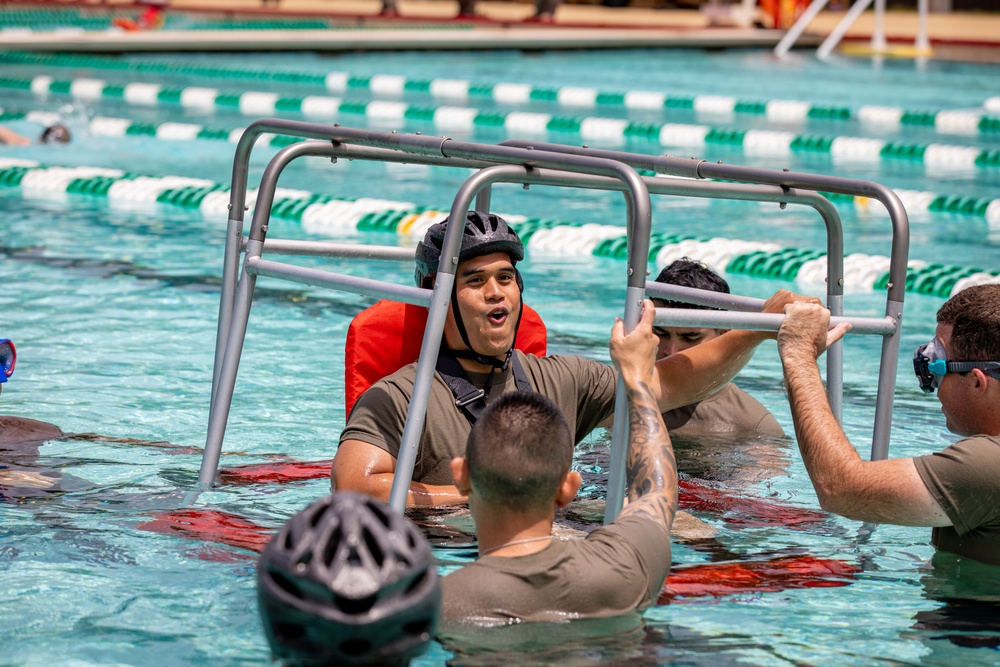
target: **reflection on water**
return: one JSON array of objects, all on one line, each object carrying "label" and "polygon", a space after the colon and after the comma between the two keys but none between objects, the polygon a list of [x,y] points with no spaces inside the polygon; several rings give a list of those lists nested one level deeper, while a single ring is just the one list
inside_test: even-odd
[{"label": "reflection on water", "polygon": [[778,656],[772,647],[762,644],[749,635],[737,633],[724,633],[708,636],[680,625],[645,620],[638,613],[613,618],[578,620],[560,624],[536,623],[477,630],[454,631],[441,638],[443,646],[454,654],[446,663],[452,667],[488,667],[519,664],[574,666],[599,665],[646,667],[665,665],[715,666],[746,665],[749,657],[765,662],[790,664]]},{"label": "reflection on water", "polygon": [[930,651],[923,661],[931,665],[995,665],[1000,663],[1000,567],[988,565],[947,553],[940,552],[935,555],[921,580],[924,597],[941,605],[933,609],[919,611],[914,615],[912,629],[903,634],[908,637],[920,640]]}]

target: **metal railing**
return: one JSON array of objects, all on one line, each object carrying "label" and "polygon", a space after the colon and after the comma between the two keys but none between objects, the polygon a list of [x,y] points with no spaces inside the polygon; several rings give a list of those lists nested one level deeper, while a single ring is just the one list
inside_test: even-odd
[{"label": "metal railing", "polygon": [[[818,211],[828,230],[828,305],[838,322],[843,312],[843,237],[840,219],[831,203],[813,190],[860,194],[887,202],[894,228],[886,318],[850,318],[855,333],[884,336],[872,458],[886,457],[908,240],[905,212],[889,188],[868,182],[807,174],[716,165],[703,161],[523,142],[488,145],[427,136],[365,130],[267,118],[248,127],[237,146],[234,162],[208,430],[198,486],[207,490],[215,480],[250,313],[257,275],[427,306],[429,313],[389,501],[399,511],[405,506],[457,265],[462,225],[449,226],[433,291],[262,258],[264,254],[404,260],[412,258],[413,250],[266,238],[275,189],[283,169],[296,158],[317,156],[458,167],[477,170],[459,189],[450,209],[450,219],[463,219],[475,197],[477,208],[489,210],[493,183],[511,183],[619,191],[625,196],[628,249],[624,319],[627,330],[636,326],[646,294],[666,295],[675,300],[709,300],[734,312],[657,309],[657,324],[776,330],[783,316],[758,313],[761,301],[646,282],[651,226],[650,194],[770,201],[810,206]],[[243,233],[249,158],[256,139],[268,131],[309,139],[281,149],[269,162],[262,175],[253,216],[246,238]],[[605,521],[613,520],[624,500],[627,420],[626,399],[619,380]],[[828,361],[828,384],[835,413],[840,416],[842,379],[839,344]],[[741,183],[640,176],[637,168],[698,179],[714,177],[745,181]]]}]

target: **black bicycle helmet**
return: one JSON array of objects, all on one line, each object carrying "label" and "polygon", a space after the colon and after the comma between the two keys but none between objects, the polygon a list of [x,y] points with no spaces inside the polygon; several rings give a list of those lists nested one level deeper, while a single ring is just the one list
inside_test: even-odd
[{"label": "black bicycle helmet", "polygon": [[263,625],[274,655],[288,665],[402,665],[425,651],[436,629],[441,599],[439,580],[429,545],[416,527],[382,502],[362,494],[338,492],[319,500],[292,517],[268,544],[258,563],[258,604]]},{"label": "black bicycle helmet", "polygon": [[[459,261],[496,252],[506,252],[511,258],[512,263],[522,260],[524,256],[523,244],[517,234],[504,219],[494,214],[477,211],[468,211],[459,254]],[[427,287],[428,280],[436,275],[448,222],[447,220],[431,226],[417,247],[415,276],[416,284],[421,287]]]}]

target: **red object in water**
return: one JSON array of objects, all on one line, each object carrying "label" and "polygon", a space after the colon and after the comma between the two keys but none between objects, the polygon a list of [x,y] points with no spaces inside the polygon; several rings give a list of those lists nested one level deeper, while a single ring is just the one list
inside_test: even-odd
[{"label": "red object in water", "polygon": [[668,576],[658,600],[658,604],[666,604],[679,599],[711,596],[715,597],[744,593],[772,592],[790,589],[817,587],[836,587],[849,585],[860,568],[844,561],[803,555],[762,560],[698,565],[674,571]]},{"label": "red object in water", "polygon": [[235,485],[245,485],[265,483],[284,483],[330,477],[332,460],[322,460],[324,461],[308,462],[295,461],[245,465],[221,469],[219,473],[219,478],[223,483]]},{"label": "red object in water", "polygon": [[136,526],[141,530],[193,539],[220,543],[261,553],[276,529],[263,527],[237,515],[215,510],[174,510],[151,515],[155,518]]},{"label": "red object in water", "polygon": [[679,483],[679,506],[685,510],[703,511],[718,515],[727,523],[740,526],[772,526],[792,528],[819,523],[826,520],[829,516],[822,512],[782,505],[776,502],[741,496],[735,496],[719,490],[682,479]]},{"label": "red object in water", "polygon": [[[825,513],[783,505],[779,503],[745,496],[736,496],[687,480],[679,480],[679,504],[682,509],[707,512],[720,516],[723,521],[738,526],[772,526],[793,528],[815,524],[828,519]],[[278,484],[324,478],[330,475],[331,460],[310,462],[295,461],[245,465],[221,469],[218,474],[221,482],[233,485],[243,485],[273,483]]]}]

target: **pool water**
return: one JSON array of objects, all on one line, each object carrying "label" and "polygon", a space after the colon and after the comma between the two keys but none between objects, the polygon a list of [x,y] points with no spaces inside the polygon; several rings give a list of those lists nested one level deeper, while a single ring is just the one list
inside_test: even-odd
[{"label": "pool water", "polygon": [[[76,435],[21,453],[12,464],[62,475],[54,492],[4,491],[8,502],[0,504],[0,574],[7,594],[0,606],[5,665],[239,665],[267,663],[269,654],[256,611],[254,550],[157,531],[163,516],[195,483],[205,437],[226,216],[174,206],[0,186],[0,311],[5,315],[2,336],[16,341],[20,363],[2,395],[2,412],[44,420]],[[843,561],[859,571],[836,587],[812,586],[680,599],[646,611],[643,622],[573,628],[554,645],[535,636],[479,638],[480,643],[516,648],[511,652],[436,644],[416,664],[805,664],[997,664],[1000,574],[993,568],[933,555],[928,529],[862,525],[832,516],[798,526],[748,525],[730,513],[691,510],[718,533],[703,542],[674,544],[676,564],[807,555]],[[800,56],[781,63],[756,52],[625,51],[613,53],[341,55],[145,56],[136,60],[284,69],[446,78],[783,99],[852,106],[878,104],[931,110],[980,107],[1000,73],[994,66],[849,59],[825,65]],[[361,297],[261,279],[254,305],[221,466],[332,458],[343,422],[343,342],[350,317],[371,302]],[[72,145],[0,148],[0,159],[30,160],[50,165],[107,167],[154,176],[183,175],[229,184],[233,145],[218,140],[166,141],[146,136],[101,137],[87,131],[94,116],[241,126],[251,119],[231,112],[195,112],[165,105],[152,109],[2,89],[0,107],[61,113],[76,132]],[[536,253],[528,245],[525,298],[549,325],[549,353],[574,353],[607,361],[607,332],[623,306],[624,262],[606,257]],[[792,440],[732,443],[677,443],[701,482],[722,493],[800,512],[818,512],[816,499]],[[761,204],[657,197],[652,229],[822,250],[825,234],[812,210]],[[446,208],[467,171],[310,160],[286,168],[281,186],[339,197],[372,197]],[[928,167],[918,161],[836,164],[824,155],[760,156],[712,146],[700,158],[873,179],[889,187],[996,199],[998,169]],[[890,456],[914,456],[941,449],[956,438],[945,432],[936,400],[919,393],[909,366],[913,347],[930,339],[942,296],[907,293]],[[911,213],[911,259],[1000,270],[997,228],[983,215]],[[220,485],[198,497],[196,504],[272,529],[329,489],[327,479],[286,484]],[[494,194],[494,210],[525,216],[622,226],[625,213],[620,194],[502,186]],[[864,456],[870,448],[879,341],[851,337],[845,353],[845,430]],[[793,432],[774,344],[764,344],[738,381]],[[607,434],[597,432],[580,447],[576,463],[588,481],[581,501],[564,523],[579,528],[598,515],[606,469]],[[887,217],[869,209],[841,205],[848,251],[888,255],[890,235]],[[433,514],[420,519],[433,528],[442,573],[471,559],[467,518]],[[318,234],[293,220],[274,219],[271,238],[334,239],[383,244],[413,244],[397,233],[347,231]],[[727,275],[734,293],[763,297],[782,287],[820,295],[822,286],[735,274]],[[128,73],[5,65],[8,77],[98,77],[128,83]],[[994,149],[997,135],[941,138],[924,127],[900,128],[894,138]],[[410,265],[336,262],[339,271],[410,284]],[[881,316],[885,296],[861,288],[846,298],[847,314]],[[875,137],[871,127],[812,120],[797,132]],[[143,74],[142,79],[169,85],[226,87],[226,82]],[[704,122],[683,109],[658,118],[660,122]],[[461,137],[496,142],[511,136],[495,129]],[[272,150],[258,149],[252,163],[254,184]],[[432,133],[428,123],[409,119],[394,129]],[[628,148],[654,154],[670,148],[634,141]],[[9,127],[33,135],[38,124],[12,119]],[[738,115],[726,124],[746,128],[764,121]],[[529,109],[558,113],[536,101]],[[296,91],[288,83],[269,90]]]}]

